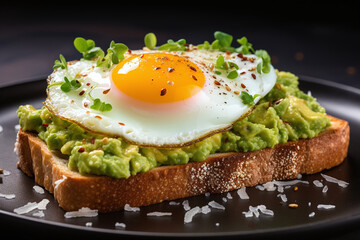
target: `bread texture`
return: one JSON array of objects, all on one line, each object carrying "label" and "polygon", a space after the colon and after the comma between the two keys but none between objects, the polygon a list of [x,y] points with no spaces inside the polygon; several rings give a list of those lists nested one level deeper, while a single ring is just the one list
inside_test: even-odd
[{"label": "bread texture", "polygon": [[36,134],[19,130],[16,147],[19,158],[18,167],[27,175],[34,178],[36,183],[44,187],[53,195],[63,209],[67,211],[73,211],[85,207],[96,209],[100,212],[108,212],[122,210],[126,203],[133,207],[143,206],[206,193],[221,193],[237,189],[245,186],[248,187],[274,180],[286,180],[296,178],[298,174],[312,174],[341,164],[347,156],[350,129],[347,121],[330,116],[331,126],[316,137],[311,139],[304,139],[277,145],[273,148],[267,148],[252,152],[230,153],[222,153],[210,155],[204,162],[191,162],[183,165],[167,166],[158,167],[147,172],[138,174],[125,179],[119,179],[103,176],[84,176],[67,168],[67,159],[57,153],[48,149],[46,145]]}]

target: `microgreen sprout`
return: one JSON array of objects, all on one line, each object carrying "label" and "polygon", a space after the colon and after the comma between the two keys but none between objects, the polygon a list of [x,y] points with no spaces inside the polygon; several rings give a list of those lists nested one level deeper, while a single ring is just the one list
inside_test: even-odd
[{"label": "microgreen sprout", "polygon": [[254,53],[254,50],[251,43],[249,43],[246,37],[241,37],[243,38],[237,39],[237,41],[241,46],[238,48],[236,50],[237,53],[245,54],[249,54]]},{"label": "microgreen sprout", "polygon": [[257,50],[255,51],[252,44],[248,42],[247,38],[243,37],[236,40],[240,45],[240,47],[235,48],[231,46],[233,40],[232,36],[226,33],[219,31],[215,31],[214,36],[215,40],[210,44],[207,40],[202,44],[197,45],[198,48],[201,49],[212,51],[216,50],[226,52],[226,51],[235,52],[241,54],[254,54],[263,60],[257,66],[257,72],[261,74],[262,73],[269,73],[270,71],[271,59],[269,54],[264,50]]},{"label": "microgreen sprout", "polygon": [[263,73],[269,73],[271,68],[271,60],[269,55],[266,50],[256,50],[255,53],[256,56],[262,59],[262,60],[257,66],[257,71],[260,75],[263,71]]},{"label": "microgreen sprout", "polygon": [[61,60],[55,60],[53,68],[53,70],[60,68],[63,69],[67,69],[65,70],[69,69],[67,67],[67,63],[65,57],[61,54],[60,53],[59,58]]},{"label": "microgreen sprout", "polygon": [[157,39],[154,33],[149,33],[145,35],[144,40],[145,46],[151,50],[155,48],[157,43]]},{"label": "microgreen sprout", "polygon": [[[238,65],[232,62],[228,61],[226,61],[223,55],[219,55],[216,61],[215,68],[218,69],[225,71],[228,79],[234,79],[238,77],[238,73],[237,70],[239,69]],[[221,71],[215,71],[216,74],[220,75],[221,73]]]},{"label": "microgreen sprout", "polygon": [[81,85],[81,83],[77,80],[72,80],[70,81],[65,75],[64,80],[64,82],[62,83],[60,87],[63,92],[68,92],[72,90],[72,89],[76,89],[80,87]]},{"label": "microgreen sprout", "polygon": [[186,47],[186,41],[185,39],[181,39],[177,41],[176,42],[170,39],[166,43],[158,47],[158,50],[176,51],[185,51]]},{"label": "microgreen sprout", "polygon": [[93,104],[89,107],[92,109],[97,110],[103,112],[107,111],[111,111],[112,109],[112,105],[109,103],[102,102],[99,98],[94,98],[91,94],[91,93],[97,86],[97,85],[91,89],[88,94],[90,98],[93,102]]},{"label": "microgreen sprout", "polygon": [[81,37],[77,37],[74,41],[74,45],[75,47],[79,52],[83,54],[83,59],[87,60],[91,60],[96,58],[104,54],[103,50],[99,47],[96,47],[94,41],[90,39],[87,40]]},{"label": "microgreen sprout", "polygon": [[245,104],[251,106],[255,104],[254,100],[256,99],[254,98],[261,97],[261,95],[260,94],[256,94],[253,96],[248,93],[249,92],[243,91],[242,91],[240,95],[240,97],[244,105]]},{"label": "microgreen sprout", "polygon": [[83,59],[88,60],[92,60],[97,59],[97,66],[100,67],[105,67],[109,68],[113,65],[111,64],[115,64],[119,63],[119,61],[124,59],[124,53],[128,50],[127,46],[121,43],[116,43],[112,40],[109,47],[107,50],[107,54],[105,55],[104,51],[100,48],[95,46],[95,42],[93,40],[89,39],[87,40],[83,38],[79,37],[77,37],[74,41],[74,45],[77,50],[81,53],[83,54]]}]

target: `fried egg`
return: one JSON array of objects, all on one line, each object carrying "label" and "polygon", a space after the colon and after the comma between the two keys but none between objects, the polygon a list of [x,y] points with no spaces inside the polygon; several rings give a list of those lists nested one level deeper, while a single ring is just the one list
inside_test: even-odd
[{"label": "fried egg", "polygon": [[[272,65],[269,73],[258,73],[256,67],[263,60],[253,55],[241,55],[234,53],[230,54],[222,52],[198,50],[175,52],[137,50],[129,52],[125,55],[125,59],[108,69],[96,66],[96,61],[82,60],[74,62],[68,66],[68,71],[59,68],[49,76],[48,82],[50,86],[47,90],[48,97],[45,104],[50,111],[60,117],[75,123],[90,131],[113,137],[121,137],[129,142],[140,146],[167,147],[181,147],[189,145],[219,132],[229,130],[235,122],[249,114],[252,109],[252,105],[244,104],[240,96],[243,91],[254,97],[254,105],[272,89],[276,81],[276,74]],[[225,61],[235,66],[236,75],[229,80],[228,71],[221,69],[216,69],[216,61],[221,54]],[[81,87],[67,92],[61,91],[60,84],[67,75],[81,83]],[[100,111],[91,108],[95,98],[112,106],[111,111]]]}]

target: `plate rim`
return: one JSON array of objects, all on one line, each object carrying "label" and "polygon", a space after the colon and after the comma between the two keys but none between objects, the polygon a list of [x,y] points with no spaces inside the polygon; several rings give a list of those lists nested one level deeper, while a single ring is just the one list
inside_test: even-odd
[{"label": "plate rim", "polygon": [[[241,236],[245,237],[266,236],[288,233],[303,232],[323,231],[327,228],[332,227],[340,228],[346,225],[354,224],[360,221],[360,211],[356,214],[349,214],[339,217],[332,217],[328,219],[291,226],[275,228],[250,230],[246,231],[235,231],[213,232],[178,232],[174,233],[166,232],[157,232],[139,231],[121,230],[114,228],[115,229],[106,228],[81,226],[79,225],[46,220],[39,218],[35,218],[25,215],[21,215],[0,209],[0,215],[10,217],[16,220],[22,220],[26,221],[30,224],[34,223],[53,226],[60,228],[69,229],[77,231],[83,231],[108,234],[122,236],[145,237],[207,237],[230,237]],[[360,89],[352,86],[315,77],[303,75],[296,75],[300,82],[303,81],[312,84],[316,84],[343,90],[360,96]],[[46,81],[46,78],[39,77],[1,86],[0,84],[0,91],[9,88],[17,88],[26,85]]]}]

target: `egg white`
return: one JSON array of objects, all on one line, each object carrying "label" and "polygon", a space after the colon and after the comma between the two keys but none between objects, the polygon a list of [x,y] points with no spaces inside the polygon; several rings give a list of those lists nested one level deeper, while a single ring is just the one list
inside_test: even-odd
[{"label": "egg white", "polygon": [[[242,91],[246,91],[251,95],[259,94],[264,97],[273,87],[276,81],[276,74],[272,65],[269,73],[257,74],[256,67],[261,60],[254,55],[245,55],[254,61],[245,61],[236,54],[228,54],[221,52],[212,52],[200,50],[185,52],[166,52],[186,57],[194,63],[203,71],[206,80],[202,91],[190,98],[179,102],[158,104],[139,102],[135,100],[131,101],[122,97],[122,93],[111,84],[111,69],[96,67],[96,61],[80,60],[68,66],[68,73],[62,69],[55,70],[49,77],[49,84],[64,81],[64,77],[68,74],[73,77],[78,76],[82,86],[77,89],[66,93],[61,90],[59,85],[53,85],[47,89],[48,98],[46,99],[45,104],[51,112],[60,117],[76,123],[90,131],[110,136],[123,138],[131,143],[143,146],[170,147],[180,147],[189,145],[215,133],[230,129],[233,123],[245,116],[250,111],[252,106],[245,105],[238,95]],[[238,77],[234,79],[228,79],[225,74],[217,75],[213,72],[217,57],[223,54],[226,59],[238,65]],[[90,108],[93,102],[89,94],[91,90],[91,96],[112,105],[112,111],[102,112]],[[147,53],[140,50],[130,53],[135,54]],[[256,97],[255,103],[259,101],[261,97]]]}]

